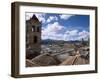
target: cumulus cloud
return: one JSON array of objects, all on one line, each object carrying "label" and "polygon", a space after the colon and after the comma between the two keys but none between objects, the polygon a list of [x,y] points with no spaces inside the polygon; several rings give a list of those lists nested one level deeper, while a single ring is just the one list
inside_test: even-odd
[{"label": "cumulus cloud", "polygon": [[[67,41],[72,40],[81,40],[83,38],[84,39],[88,39],[89,37],[89,32],[85,30],[80,31],[76,29],[72,30],[67,30],[67,28],[66,28],[58,23],[59,22],[56,22],[52,24],[49,24],[46,26],[47,27],[42,30],[42,39],[48,39],[59,40],[63,40]],[[65,31],[64,32],[64,30],[65,30]]]},{"label": "cumulus cloud", "polygon": [[61,19],[67,20],[73,16],[75,15],[66,14],[68,15],[63,14],[61,15],[59,15]]},{"label": "cumulus cloud", "polygon": [[72,36],[77,35],[78,31],[79,30],[68,30],[64,33],[67,35],[68,35]]},{"label": "cumulus cloud", "polygon": [[64,34],[64,38],[63,36],[64,40],[68,41],[66,40],[76,40],[76,39],[78,35],[78,30],[74,29],[76,30],[66,30]]},{"label": "cumulus cloud", "polygon": [[26,13],[25,16],[26,20],[29,20],[33,15],[33,13]]},{"label": "cumulus cloud", "polygon": [[26,13],[26,20],[29,20],[33,15],[37,15],[36,16],[39,20],[40,21],[43,23],[47,22],[46,21],[45,18],[45,14],[43,13],[44,14],[38,13]]},{"label": "cumulus cloud", "polygon": [[52,23],[54,24],[48,24],[45,29],[42,30],[42,39],[61,39],[62,34],[60,33],[64,28],[64,26],[62,26],[57,22]]},{"label": "cumulus cloud", "polygon": [[46,22],[45,18],[45,14],[36,14],[36,15],[40,22],[41,20],[43,24],[44,23]]},{"label": "cumulus cloud", "polygon": [[84,30],[80,32],[79,31],[79,35],[78,39],[80,39],[85,38],[83,39],[88,40],[89,36],[89,32]]},{"label": "cumulus cloud", "polygon": [[55,16],[50,16],[47,20],[48,23],[52,21],[57,21],[59,19]]},{"label": "cumulus cloud", "polygon": [[86,40],[87,39],[89,38],[89,32],[85,30],[81,31],[77,30],[69,30],[71,31],[66,31],[64,35],[64,40],[81,40],[82,38]]}]

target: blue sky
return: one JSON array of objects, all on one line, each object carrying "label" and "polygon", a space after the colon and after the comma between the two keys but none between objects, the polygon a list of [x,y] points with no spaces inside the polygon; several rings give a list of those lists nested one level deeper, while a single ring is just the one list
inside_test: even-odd
[{"label": "blue sky", "polygon": [[39,20],[40,21],[42,22],[42,39],[48,39],[59,40],[63,40],[67,41],[72,40],[81,40],[83,37],[86,41],[89,37],[89,15],[76,15],[72,14],[74,15],[70,14],[60,14],[44,13],[26,13],[26,19],[30,19],[31,18],[33,14],[35,14]]}]

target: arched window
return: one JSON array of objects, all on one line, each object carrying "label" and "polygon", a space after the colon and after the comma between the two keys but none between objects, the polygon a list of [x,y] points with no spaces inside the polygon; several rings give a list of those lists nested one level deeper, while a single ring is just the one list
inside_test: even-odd
[{"label": "arched window", "polygon": [[36,42],[37,44],[38,38],[37,40],[37,36],[34,36],[33,40],[35,44]]},{"label": "arched window", "polygon": [[37,27],[37,32],[39,32],[39,27]]},{"label": "arched window", "polygon": [[35,30],[35,26],[33,24],[32,29],[33,33]]}]

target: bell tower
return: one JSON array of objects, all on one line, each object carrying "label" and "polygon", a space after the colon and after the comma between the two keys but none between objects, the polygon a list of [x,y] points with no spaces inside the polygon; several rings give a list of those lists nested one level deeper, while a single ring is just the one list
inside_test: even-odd
[{"label": "bell tower", "polygon": [[41,23],[35,15],[33,15],[31,19],[30,17],[30,20],[26,21],[26,57],[30,59],[35,57],[40,54],[41,48]]}]

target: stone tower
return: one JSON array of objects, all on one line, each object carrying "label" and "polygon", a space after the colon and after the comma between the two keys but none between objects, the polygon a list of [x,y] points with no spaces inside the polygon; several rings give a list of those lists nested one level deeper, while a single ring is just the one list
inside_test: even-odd
[{"label": "stone tower", "polygon": [[26,58],[31,59],[35,57],[40,54],[41,48],[41,23],[35,15],[33,15],[32,18],[29,19],[31,20],[27,20],[26,23]]}]

